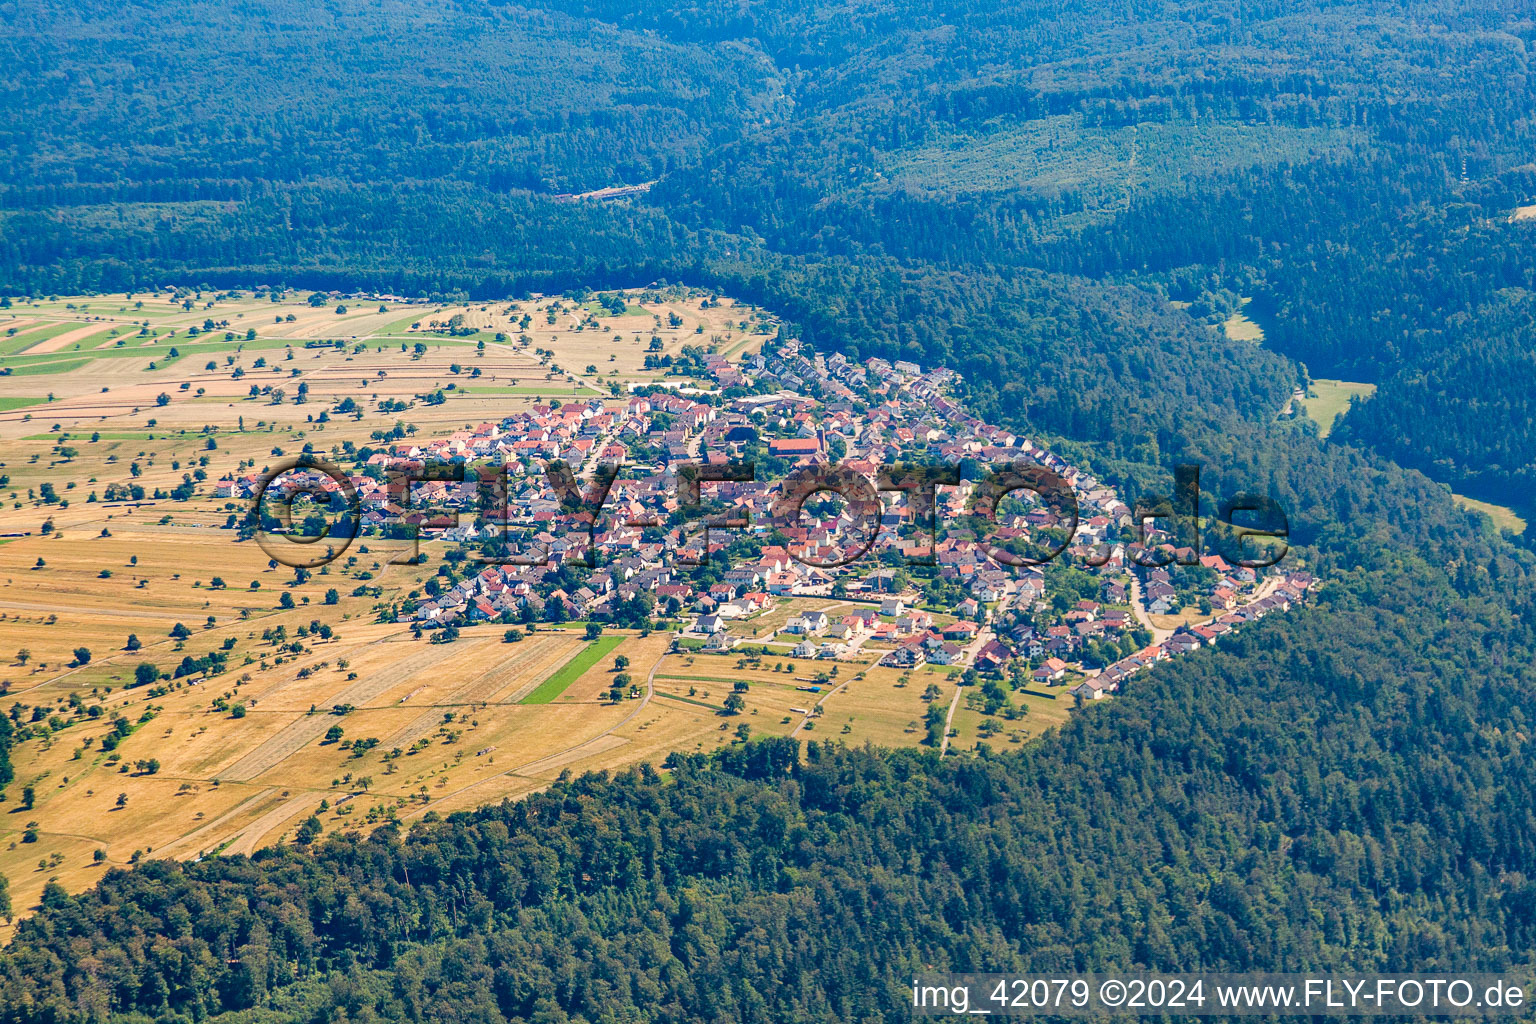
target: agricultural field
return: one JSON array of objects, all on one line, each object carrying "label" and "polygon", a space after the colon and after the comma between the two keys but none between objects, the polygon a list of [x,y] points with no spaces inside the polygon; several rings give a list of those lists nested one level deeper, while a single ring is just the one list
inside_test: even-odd
[{"label": "agricultural field", "polygon": [[[898,745],[922,743],[928,704],[953,698],[956,673],[927,667],[906,675],[874,664],[884,650],[855,651],[846,662],[807,661],[784,657],[674,651],[673,634],[612,630],[590,641],[584,623],[540,624],[509,640],[504,626],[466,626],[453,644],[438,644],[379,613],[435,573],[450,545],[424,539],[421,564],[396,564],[409,542],[367,538],[302,580],[232,528],[247,511],[239,500],[214,496],[214,482],[304,451],[367,445],[398,422],[412,436],[437,437],[526,409],[541,400],[604,397],[665,378],[645,361],[697,344],[738,356],[764,340],[773,324],[751,308],[693,293],[629,294],[623,305],[551,296],[489,304],[406,303],[382,297],[267,297],[183,292],[24,301],[0,312],[0,709],[34,734],[13,749],[16,777],[0,806],[0,864],[18,909],[31,908],[50,879],[78,891],[110,867],[153,857],[193,858],[253,851],[274,843],[437,815],[528,794],[568,772],[609,769],[771,734]],[[846,605],[830,598],[791,598],[731,627],[741,641],[768,639],[793,612]],[[1020,741],[1065,718],[1067,701],[1042,700],[990,742]],[[983,716],[960,708],[952,749],[974,747]]]}]

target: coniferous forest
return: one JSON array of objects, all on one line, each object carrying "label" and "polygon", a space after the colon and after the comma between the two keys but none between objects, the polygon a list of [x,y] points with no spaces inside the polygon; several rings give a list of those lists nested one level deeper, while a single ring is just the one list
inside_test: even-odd
[{"label": "coniferous forest", "polygon": [[[1448,488],[1536,502],[1532,358],[1536,223],[1511,217],[1535,199],[1536,25],[1519,6],[1492,2],[1019,3],[543,2],[43,2],[0,5],[0,291],[74,293],[181,282],[491,296],[680,280],[764,304],[820,350],[941,362],[963,373],[979,415],[1071,444],[1129,496],[1166,490],[1175,462],[1199,461],[1207,497],[1262,489],[1286,508],[1297,550],[1326,583],[1314,605],[1137,677],[1134,690],[1023,750],[964,757],[764,740],[670,769],[574,778],[521,803],[241,858],[145,863],[75,897],[54,887],[0,958],[0,1022],[143,1020],[795,1021],[907,1019],[903,990],[915,970],[1528,970],[1536,967],[1536,764],[1527,750],[1536,685],[1536,564],[1527,543],[1454,506]],[[1311,376],[1378,384],[1328,435],[1278,412]],[[1218,328],[1246,297],[1265,343],[1231,340]],[[643,195],[605,203],[568,198],[604,186],[655,182]]]}]

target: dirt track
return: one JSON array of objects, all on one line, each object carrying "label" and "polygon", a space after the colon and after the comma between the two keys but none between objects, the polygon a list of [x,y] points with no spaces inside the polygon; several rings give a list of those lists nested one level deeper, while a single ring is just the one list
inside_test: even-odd
[{"label": "dirt track", "polygon": [[255,853],[263,837],[269,832],[279,827],[290,818],[298,814],[307,806],[316,803],[315,794],[302,793],[280,803],[238,832],[223,853],[230,855],[251,855]]},{"label": "dirt track", "polygon": [[190,833],[164,845],[154,852],[157,857],[173,856],[178,857],[188,857],[195,856],[204,850],[197,845],[200,838],[216,845],[216,840],[220,827],[249,809],[253,804],[261,802],[276,792],[275,788],[267,788],[258,791],[217,817]]}]

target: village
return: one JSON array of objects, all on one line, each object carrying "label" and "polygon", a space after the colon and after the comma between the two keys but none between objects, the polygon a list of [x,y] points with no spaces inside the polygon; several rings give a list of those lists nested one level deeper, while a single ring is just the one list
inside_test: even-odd
[{"label": "village", "polygon": [[[675,633],[674,649],[721,656],[744,651],[826,663],[869,659],[902,670],[930,664],[1009,680],[1014,687],[1063,688],[1079,704],[1116,694],[1140,669],[1217,642],[1245,624],[1304,601],[1315,580],[1303,570],[1257,569],[1174,546],[1174,537],[1149,519],[1138,536],[1132,510],[1110,487],[1030,439],[978,419],[956,398],[956,374],[907,362],[826,356],[783,338],[738,361],[686,348],[668,381],[620,395],[541,404],[503,419],[435,438],[384,438],[377,448],[346,446],[354,465],[346,477],[301,469],[277,481],[277,489],[319,488],[340,511],[348,485],[356,491],[357,535],[429,538],[461,546],[419,592],[390,607],[388,617],[422,635],[479,623],[526,624],[583,620],[647,629],[653,622]],[[811,496],[793,525],[771,521],[785,473],[831,464],[872,479],[881,467],[917,463],[1030,464],[1070,485],[1078,513],[1071,518],[1024,490],[998,504],[987,537],[958,524],[975,523],[966,486],[935,489],[936,534],[909,492],[885,491],[872,538],[853,503]],[[696,505],[685,505],[678,472],[749,464],[752,480],[716,472]],[[263,482],[254,472],[217,481],[216,497],[252,500]],[[1041,544],[1064,557],[1021,567],[1006,551]],[[602,466],[612,479],[609,489],[582,496],[576,488]],[[566,489],[546,468],[553,459],[572,470]]]}]

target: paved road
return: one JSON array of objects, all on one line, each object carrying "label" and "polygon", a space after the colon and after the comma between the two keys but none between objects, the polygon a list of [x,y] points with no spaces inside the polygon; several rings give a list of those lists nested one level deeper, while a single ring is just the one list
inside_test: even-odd
[{"label": "paved road", "polygon": [[[1176,630],[1156,627],[1144,609],[1139,583],[1136,577],[1133,573],[1131,579],[1130,592],[1132,612],[1140,624],[1152,633],[1154,644],[1160,644],[1172,636]],[[1282,581],[1279,576],[1273,576],[1261,583],[1247,601],[1240,603],[1235,610],[1240,610],[1257,601],[1272,594]],[[1226,612],[1220,612],[1198,622],[1189,623],[1191,627],[1207,624]]]},{"label": "paved road", "polygon": [[1149,615],[1145,610],[1139,581],[1133,572],[1130,576],[1130,588],[1131,608],[1134,616],[1140,624],[1152,634],[1154,645],[1160,644],[1173,635],[1174,630],[1160,628],[1154,625]]}]

